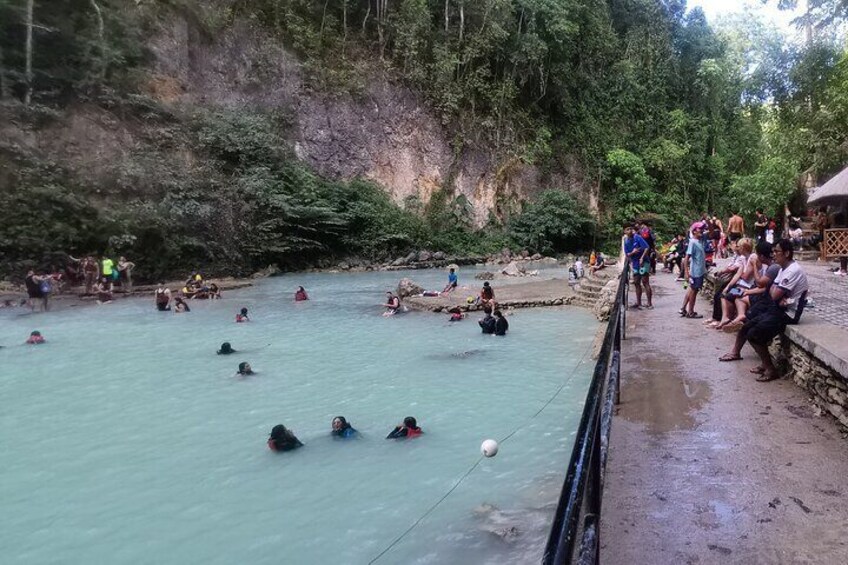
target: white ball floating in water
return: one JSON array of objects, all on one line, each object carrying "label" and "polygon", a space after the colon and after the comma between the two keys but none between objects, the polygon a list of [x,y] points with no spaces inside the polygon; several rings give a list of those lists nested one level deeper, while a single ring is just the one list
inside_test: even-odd
[{"label": "white ball floating in water", "polygon": [[481,450],[482,454],[486,457],[491,457],[495,456],[498,452],[498,442],[492,439],[488,439],[483,442],[481,446]]}]

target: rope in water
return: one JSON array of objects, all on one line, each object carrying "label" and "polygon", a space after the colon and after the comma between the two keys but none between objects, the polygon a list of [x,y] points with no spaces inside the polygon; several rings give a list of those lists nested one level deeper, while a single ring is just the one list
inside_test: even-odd
[{"label": "rope in water", "polygon": [[[471,466],[454,484],[441,498],[432,505],[413,523],[402,533],[398,536],[382,551],[367,564],[372,565],[386,554],[414,529],[460,486],[463,481],[474,471],[484,458],[481,455]],[[527,426],[547,408],[556,398],[561,392],[575,377],[577,369],[583,362],[592,347],[591,343],[573,368],[569,376],[539,410],[509,434],[499,441],[499,444],[503,444],[519,431]]]}]

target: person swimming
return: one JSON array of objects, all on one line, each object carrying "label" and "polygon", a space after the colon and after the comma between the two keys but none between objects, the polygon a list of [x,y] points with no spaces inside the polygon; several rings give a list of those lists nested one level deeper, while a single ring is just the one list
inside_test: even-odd
[{"label": "person swimming", "polygon": [[237,375],[242,376],[253,375],[255,374],[248,362],[241,362],[238,367]]},{"label": "person swimming", "polygon": [[29,337],[25,343],[28,344],[42,344],[46,342],[45,338],[41,334],[39,331],[32,331]]},{"label": "person swimming", "polygon": [[190,309],[187,303],[180,297],[176,297],[174,300],[175,305],[174,312],[177,313],[190,312]]},{"label": "person swimming", "polygon": [[299,286],[295,294],[295,301],[304,301],[309,300],[309,298],[303,286]]},{"label": "person swimming", "polygon": [[417,420],[413,417],[406,417],[401,425],[396,426],[393,431],[387,435],[386,439],[392,439],[413,438],[422,434],[423,432],[417,425]]},{"label": "person swimming", "polygon": [[384,317],[395,315],[400,309],[400,300],[398,296],[388,290],[386,293],[386,298],[387,302],[382,305],[386,307],[386,310],[383,314]]},{"label": "person swimming", "polygon": [[232,348],[230,342],[224,342],[221,346],[217,353],[219,355],[227,355],[238,352]]},{"label": "person swimming", "polygon": [[352,427],[350,423],[342,416],[337,416],[332,421],[332,428],[331,435],[334,437],[345,438],[351,438],[358,435],[358,431]]},{"label": "person swimming", "polygon": [[250,320],[249,316],[248,315],[248,309],[246,308],[242,308],[239,314],[237,314],[235,319],[236,323],[240,323],[249,322]]},{"label": "person swimming", "polygon": [[292,431],[287,429],[284,425],[275,425],[272,429],[267,442],[268,447],[273,451],[278,452],[290,451],[303,446],[303,443],[294,435]]}]

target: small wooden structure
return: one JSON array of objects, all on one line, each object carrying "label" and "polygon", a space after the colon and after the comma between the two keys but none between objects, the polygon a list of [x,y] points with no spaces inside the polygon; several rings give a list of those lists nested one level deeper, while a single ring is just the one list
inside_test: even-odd
[{"label": "small wooden structure", "polygon": [[[808,205],[819,206],[841,206],[848,209],[848,166],[826,183],[814,191],[808,199]],[[821,243],[821,256],[823,260],[848,256],[848,225],[824,230],[823,239]]]}]

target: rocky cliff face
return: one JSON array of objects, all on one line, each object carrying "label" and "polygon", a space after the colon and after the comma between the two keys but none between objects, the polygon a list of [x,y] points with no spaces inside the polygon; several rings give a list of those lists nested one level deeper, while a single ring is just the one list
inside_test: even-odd
[{"label": "rocky cliff face", "polygon": [[[486,147],[467,145],[456,151],[451,142],[452,136],[417,93],[394,81],[388,73],[372,70],[362,94],[317,92],[308,85],[298,59],[262,31],[244,21],[230,26],[215,38],[204,34],[187,20],[176,18],[161,26],[148,42],[155,59],[144,86],[148,94],[176,113],[199,107],[272,112],[287,124],[286,135],[296,155],[322,175],[333,178],[367,178],[381,185],[401,205],[412,196],[425,205],[434,193],[444,188],[454,197],[464,195],[470,205],[473,224],[480,226],[505,203],[520,201],[547,187],[565,188],[588,198],[581,169],[576,162],[553,179],[544,179],[538,170],[517,158],[500,155]],[[160,169],[188,175],[199,159],[181,143],[178,130],[171,135],[167,126],[141,119],[131,112],[112,110],[101,105],[79,103],[36,127],[9,118],[0,120],[0,134],[10,145],[18,145],[63,165],[102,193],[145,190],[141,176]]]},{"label": "rocky cliff face", "polygon": [[[235,24],[214,39],[202,36],[184,19],[161,29],[150,44],[156,58],[154,74],[149,84],[150,92],[166,103],[245,108],[279,112],[291,120],[290,139],[297,156],[325,176],[347,179],[365,177],[384,187],[400,205],[411,196],[426,204],[434,192],[444,187],[455,196],[464,195],[472,207],[474,224],[483,225],[499,202],[523,200],[544,188],[539,170],[516,159],[500,157],[484,147],[467,146],[456,152],[451,144],[451,135],[416,93],[392,80],[391,76],[375,71],[367,78],[363,95],[317,92],[307,86],[298,59],[257,28],[243,22]],[[555,180],[558,187],[584,193],[582,173],[576,165]]]}]

